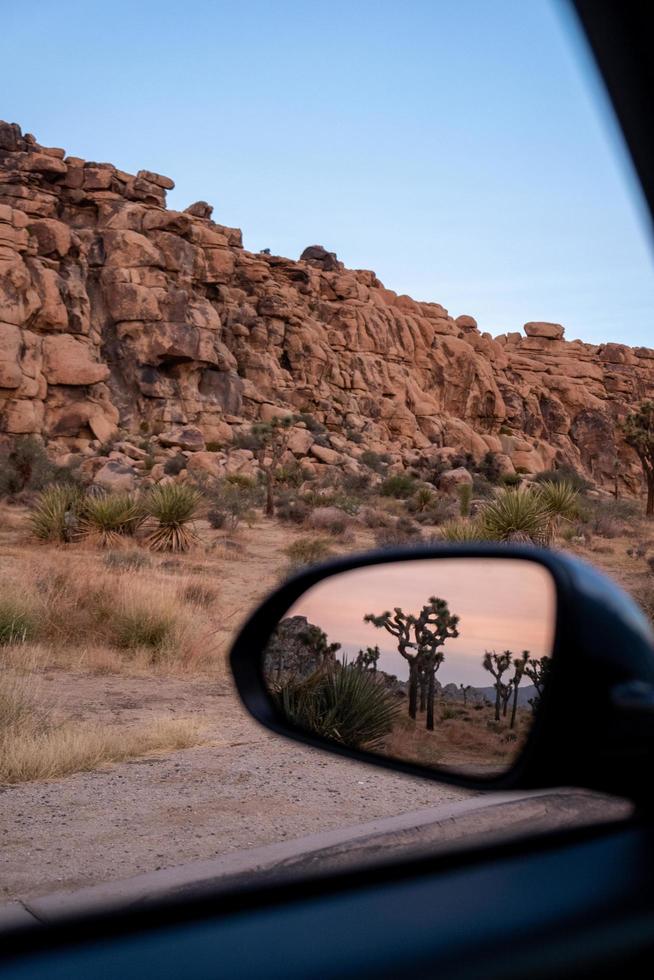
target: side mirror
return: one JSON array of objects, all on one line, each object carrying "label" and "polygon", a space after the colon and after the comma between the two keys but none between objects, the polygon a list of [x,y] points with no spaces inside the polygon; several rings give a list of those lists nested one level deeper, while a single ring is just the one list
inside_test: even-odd
[{"label": "side mirror", "polygon": [[592,567],[559,553],[522,547],[458,546],[353,556],[310,569],[282,585],[254,612],[237,637],[229,657],[237,688],[246,708],[265,726],[300,741],[375,764],[476,789],[533,788],[566,784],[586,787],[643,800],[649,793],[649,776],[654,754],[654,637],[644,616],[628,596]]}]

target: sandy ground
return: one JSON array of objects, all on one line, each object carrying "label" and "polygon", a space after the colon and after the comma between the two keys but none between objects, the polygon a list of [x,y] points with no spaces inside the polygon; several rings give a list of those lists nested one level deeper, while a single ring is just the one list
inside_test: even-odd
[{"label": "sandy ground", "polygon": [[[248,611],[274,586],[285,563],[282,548],[307,532],[262,520],[254,527],[240,529],[235,541],[226,544],[219,534],[203,528],[203,547],[186,556],[171,570],[157,564],[148,574],[163,576],[190,575],[216,586],[219,593],[211,641],[215,651],[214,669],[200,675],[97,673],[82,662],[39,670],[42,687],[64,718],[122,727],[142,722],[150,716],[197,717],[205,727],[204,744],[184,751],[141,759],[52,781],[0,787],[0,901],[41,896],[54,891],[105,882],[269,843],[445,803],[469,795],[433,781],[414,779],[338,759],[266,733],[245,714],[233,693],[223,659],[230,640]],[[43,553],[28,537],[25,510],[4,508],[0,525],[0,562],[9,566]],[[646,566],[626,556],[629,538],[608,541],[602,553],[583,554],[631,586],[641,581]],[[369,532],[362,532],[345,550],[369,547],[373,541]],[[92,571],[102,557],[79,554]]]},{"label": "sandy ground", "polygon": [[254,846],[427,807],[469,795],[460,790],[339,759],[267,733],[247,716],[233,695],[204,680],[128,678],[117,676],[72,675],[62,671],[45,674],[50,693],[77,706],[78,717],[96,719],[99,724],[130,724],[152,715],[202,715],[208,724],[206,745],[160,757],[150,757],[53,781],[0,787],[0,895],[3,900],[41,896],[53,891],[104,882]]}]

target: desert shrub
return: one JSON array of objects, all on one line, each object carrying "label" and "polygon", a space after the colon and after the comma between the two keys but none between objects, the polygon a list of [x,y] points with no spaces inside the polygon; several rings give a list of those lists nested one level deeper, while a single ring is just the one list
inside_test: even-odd
[{"label": "desert shrub", "polygon": [[376,677],[373,672],[350,665],[337,664],[330,669],[318,672],[307,680],[289,683],[276,692],[275,697],[280,710],[286,719],[304,730],[351,747],[375,748],[389,734],[399,713],[398,701]]},{"label": "desert shrub", "polygon": [[458,487],[459,511],[461,517],[465,517],[469,516],[472,497],[472,484],[462,484]]},{"label": "desert shrub", "polygon": [[400,517],[393,525],[386,527],[379,527],[374,534],[376,547],[385,549],[399,547],[404,547],[421,542],[422,538],[420,526],[408,517]]},{"label": "desert shrub", "polygon": [[321,423],[310,413],[303,412],[296,415],[296,420],[303,423],[312,434],[323,434],[327,432],[326,427]]},{"label": "desert shrub", "polygon": [[140,498],[135,494],[123,492],[114,492],[94,496],[88,495],[84,497],[79,508],[77,532],[80,536],[92,539],[102,547],[114,546],[127,536],[133,536],[145,517],[145,512]]},{"label": "desert shrub", "polygon": [[216,530],[224,528],[228,522],[228,515],[225,511],[210,509],[207,513],[207,519],[212,529]]},{"label": "desert shrub", "polygon": [[277,486],[285,488],[299,488],[306,480],[306,473],[305,468],[297,461],[281,465],[275,470],[275,482]]},{"label": "desert shrub", "polygon": [[157,551],[187,551],[196,538],[189,525],[197,513],[202,497],[196,489],[186,484],[169,484],[161,483],[151,489],[144,501],[145,512],[157,523],[148,535],[148,543],[151,549]]},{"label": "desert shrub", "polygon": [[535,478],[537,483],[550,482],[556,483],[563,482],[568,484],[574,489],[581,493],[589,489],[591,485],[574,467],[568,464],[562,464],[556,468],[544,471],[537,474]]},{"label": "desert shrub", "polygon": [[477,473],[473,475],[472,491],[473,497],[485,499],[492,498],[494,495],[494,482],[499,482],[501,478],[499,475],[497,481],[490,481],[482,474]]},{"label": "desert shrub", "polygon": [[241,521],[245,520],[250,527],[255,519],[254,505],[261,499],[261,491],[256,482],[246,477],[241,480],[225,477],[214,482],[208,491],[208,495],[211,506],[207,516],[210,524],[214,529],[223,528],[235,530]]},{"label": "desert shrub", "polygon": [[416,490],[416,479],[412,476],[406,473],[397,473],[386,477],[379,486],[379,493],[383,496],[392,497],[398,499],[405,499],[411,496]]},{"label": "desert shrub", "polygon": [[311,510],[311,504],[304,498],[307,496],[301,498],[295,491],[282,491],[275,499],[275,509],[276,515],[279,520],[297,524],[302,524],[310,514]]},{"label": "desert shrub", "polygon": [[441,539],[451,543],[463,543],[481,541],[487,540],[486,533],[479,520],[460,520],[450,521],[444,524],[441,529]]},{"label": "desert shrub", "polygon": [[500,479],[501,484],[505,487],[513,488],[514,487],[518,487],[522,482],[522,476],[516,469],[516,472],[503,474]]},{"label": "desert shrub", "polygon": [[190,583],[184,589],[182,593],[182,597],[184,601],[190,604],[205,607],[211,607],[216,602],[218,595],[217,590],[200,583]]},{"label": "desert shrub", "polygon": [[371,482],[370,475],[365,473],[344,473],[342,479],[342,485],[343,491],[346,495],[357,498],[364,498],[369,495],[371,488]]},{"label": "desert shrub", "polygon": [[187,459],[183,454],[177,453],[174,457],[168,458],[164,464],[164,473],[168,476],[176,476],[187,468]]},{"label": "desert shrub", "polygon": [[25,643],[33,639],[37,635],[38,624],[33,610],[25,599],[9,594],[0,597],[0,646],[4,646],[21,643]]},{"label": "desert shrub", "polygon": [[366,450],[359,456],[359,462],[380,475],[385,473],[390,462],[390,457],[386,454],[380,454],[371,450]]},{"label": "desert shrub", "polygon": [[345,438],[350,442],[356,445],[362,444],[364,440],[363,435],[357,431],[352,429],[348,429],[345,434]]},{"label": "desert shrub", "polygon": [[488,540],[504,542],[529,542],[537,544],[545,544],[549,540],[551,528],[551,515],[544,508],[540,495],[529,490],[512,490],[506,489],[484,507],[479,516],[479,522],[485,536]]},{"label": "desert shrub", "polygon": [[149,558],[141,552],[135,550],[133,551],[110,551],[104,556],[103,561],[105,566],[115,571],[121,572],[138,571],[150,567],[151,563]]},{"label": "desert shrub", "polygon": [[474,471],[477,476],[491,485],[499,483],[501,476],[501,469],[494,452],[488,451],[477,466],[473,467]]},{"label": "desert shrub", "polygon": [[42,541],[57,542],[66,542],[71,540],[77,527],[78,515],[82,500],[81,492],[76,486],[68,484],[55,484],[43,490],[39,495],[31,511],[29,520],[33,535]]},{"label": "desert shrub", "polygon": [[331,490],[310,490],[301,495],[301,500],[311,509],[321,507],[336,507],[343,511],[350,516],[355,516],[358,512],[362,502],[355,496],[346,492],[340,488],[335,488]]},{"label": "desert shrub", "polygon": [[607,538],[613,538],[625,533],[633,528],[633,524],[641,518],[638,506],[635,502],[623,499],[585,497],[579,506],[579,516],[581,521],[592,534]]},{"label": "desert shrub", "polygon": [[432,510],[437,500],[437,494],[430,488],[424,485],[419,487],[412,496],[407,499],[407,510],[413,514],[423,514]]},{"label": "desert shrub", "polygon": [[550,531],[552,535],[562,521],[570,522],[579,515],[579,492],[570,483],[563,481],[544,481],[539,483],[535,491],[540,503],[550,518]]},{"label": "desert shrub", "polygon": [[293,570],[319,563],[329,558],[332,554],[329,542],[321,538],[300,538],[284,549],[284,553],[288,558],[290,562],[290,568]]},{"label": "desert shrub", "polygon": [[76,471],[69,467],[58,466],[51,462],[41,442],[33,436],[25,435],[16,437],[12,447],[7,448],[0,459],[0,495],[13,495],[26,491],[40,491],[53,484],[79,486],[79,480]]}]

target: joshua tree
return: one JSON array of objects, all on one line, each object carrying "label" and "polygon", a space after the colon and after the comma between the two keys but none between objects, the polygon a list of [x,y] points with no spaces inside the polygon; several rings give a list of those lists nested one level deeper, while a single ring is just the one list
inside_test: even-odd
[{"label": "joshua tree", "polygon": [[261,470],[264,474],[266,485],[266,497],[265,512],[267,516],[274,516],[274,497],[275,473],[287,448],[294,417],[290,416],[282,418],[275,416],[268,422],[259,422],[252,424],[249,432],[240,436],[236,443],[242,448],[248,448],[254,452]]},{"label": "joshua tree", "polygon": [[536,696],[529,701],[534,712],[537,710],[548,676],[551,664],[551,659],[547,656],[542,656],[544,657],[531,659],[524,667],[523,672],[531,681],[536,691]]},{"label": "joshua tree", "polygon": [[380,655],[380,650],[378,646],[372,647],[368,646],[365,650],[360,649],[355,660],[355,666],[362,669],[366,669],[376,673],[377,670],[377,665]]},{"label": "joshua tree", "polygon": [[426,728],[432,731],[434,727],[435,675],[445,656],[440,649],[448,638],[458,636],[458,616],[452,615],[445,600],[432,596],[422,608],[418,616],[406,613],[398,606],[392,613],[388,611],[380,615],[366,614],[363,621],[372,623],[375,627],[384,629],[396,638],[399,653],[409,663],[409,716],[416,720],[418,704],[418,688],[421,683],[425,685],[426,717]]},{"label": "joshua tree", "polygon": [[518,689],[529,660],[529,651],[524,650],[520,657],[514,660],[514,675],[512,680],[513,692],[513,699],[510,723],[510,728],[513,729],[515,725],[518,697]]},{"label": "joshua tree", "polygon": [[646,517],[654,517],[654,401],[644,401],[636,411],[628,415],[621,426],[626,443],[637,452],[642,466],[647,488]]},{"label": "joshua tree", "polygon": [[513,689],[513,682],[511,678],[505,683],[500,683],[500,692],[502,712],[502,717],[506,718],[508,705]]},{"label": "joshua tree", "polygon": [[500,709],[502,701],[502,692],[503,684],[501,679],[504,673],[510,668],[512,660],[512,652],[507,650],[500,654],[493,652],[486,651],[482,663],[484,668],[491,673],[495,680],[495,689],[496,693],[495,704],[495,720],[500,721]]},{"label": "joshua tree", "polygon": [[468,684],[467,686],[462,683],[460,683],[458,688],[462,691],[464,707],[467,706],[467,700],[469,692],[472,690],[472,685]]}]

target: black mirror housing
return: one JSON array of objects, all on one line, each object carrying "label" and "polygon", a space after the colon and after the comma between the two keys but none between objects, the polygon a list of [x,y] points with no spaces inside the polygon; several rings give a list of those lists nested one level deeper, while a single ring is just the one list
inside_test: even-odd
[{"label": "black mirror housing", "polygon": [[[567,555],[533,547],[478,544],[404,549],[348,556],[304,571],[273,592],[245,622],[230,651],[230,664],[239,694],[247,710],[268,729],[299,741],[369,763],[478,790],[527,789],[571,785],[624,796],[646,805],[651,793],[643,774],[650,771],[654,757],[654,635],[643,613],[625,592],[591,566]],[[421,559],[517,559],[535,563],[548,572],[556,589],[556,616],[551,666],[536,718],[525,743],[510,769],[498,776],[482,777],[432,769],[415,763],[388,758],[364,749],[353,749],[290,725],[269,694],[263,672],[263,651],[281,619],[302,595],[322,581],[346,572],[392,562],[409,562]]]}]

